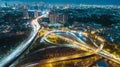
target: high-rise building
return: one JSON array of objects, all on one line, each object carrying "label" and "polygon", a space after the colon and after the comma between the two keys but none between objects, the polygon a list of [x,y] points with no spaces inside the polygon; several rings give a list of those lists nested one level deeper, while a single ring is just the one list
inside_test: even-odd
[{"label": "high-rise building", "polygon": [[59,15],[55,13],[50,13],[49,15],[49,19],[51,23],[57,23],[58,21],[58,19]]},{"label": "high-rise building", "polygon": [[34,18],[34,12],[32,11],[28,11],[30,20],[32,18]]},{"label": "high-rise building", "polygon": [[25,6],[23,6],[23,18],[25,19],[29,19],[28,8]]},{"label": "high-rise building", "polygon": [[38,10],[35,10],[34,13],[34,18],[38,17]]},{"label": "high-rise building", "polygon": [[30,19],[31,18],[37,18],[40,14],[38,13],[41,13],[37,10],[31,10],[29,11],[28,11]]},{"label": "high-rise building", "polygon": [[49,21],[52,23],[63,23],[67,22],[68,18],[68,16],[66,14],[62,13],[52,13],[52,11],[49,15]]},{"label": "high-rise building", "polygon": [[68,15],[66,14],[59,14],[59,21],[60,23],[64,23],[67,22],[68,19]]}]

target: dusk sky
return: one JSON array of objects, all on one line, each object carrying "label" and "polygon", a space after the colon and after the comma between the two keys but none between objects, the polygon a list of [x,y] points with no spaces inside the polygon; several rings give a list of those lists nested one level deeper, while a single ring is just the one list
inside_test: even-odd
[{"label": "dusk sky", "polygon": [[31,2],[35,2],[33,1],[37,2],[40,1],[41,2],[42,1],[46,3],[58,3],[71,4],[92,4],[105,5],[120,5],[120,0],[1,0],[4,1],[21,1],[26,2],[24,1]]}]

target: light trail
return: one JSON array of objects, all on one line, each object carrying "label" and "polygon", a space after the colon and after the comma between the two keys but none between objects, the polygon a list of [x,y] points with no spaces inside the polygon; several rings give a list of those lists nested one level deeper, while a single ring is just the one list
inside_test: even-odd
[{"label": "light trail", "polygon": [[[65,56],[62,56],[58,57],[60,56],[51,58],[41,60],[37,62],[36,61],[34,62],[35,61],[28,63],[24,64],[24,62],[23,65],[20,67],[26,67],[33,66],[38,64],[42,64],[55,62],[60,61],[68,60],[76,58],[80,58],[92,55],[93,54],[95,53],[89,52],[86,52],[82,53],[78,53]],[[39,49],[39,50],[34,52],[32,55],[39,54],[37,53],[41,52],[45,50],[57,48],[61,47],[65,47],[63,46],[53,46],[51,47],[50,45],[50,47]],[[28,57],[26,58],[30,58],[32,57]],[[74,49],[76,49],[75,47]],[[25,61],[21,61],[23,62]],[[79,50],[79,49],[78,48],[78,50]],[[35,58],[35,57],[34,56],[34,58]]]},{"label": "light trail", "polygon": [[0,67],[3,67],[7,64],[12,60],[16,58],[26,49],[27,49],[27,48],[30,44],[37,34],[37,33],[41,27],[38,22],[38,19],[40,19],[44,17],[44,16],[48,14],[47,12],[46,14],[42,15],[31,21],[32,27],[33,29],[30,34],[28,38],[23,41],[20,45],[20,46],[17,47],[14,52],[11,53],[8,57],[4,58],[4,60],[0,62]]},{"label": "light trail", "polygon": [[[93,48],[87,45],[90,45],[88,44],[84,41],[80,39],[73,35],[70,36],[72,36],[78,40],[80,41],[78,42],[73,42],[73,44],[77,44],[70,47],[72,47],[77,45],[77,47],[82,46],[85,48],[87,48],[89,51],[89,49],[93,51],[94,51],[94,53],[106,58],[119,64],[120,64],[120,58],[118,58],[115,56],[103,50],[104,45],[102,44],[99,45],[101,46],[97,46],[97,44],[96,44],[92,41],[94,43],[93,46],[96,46],[98,49]],[[54,30],[56,31],[51,31],[45,34],[45,37],[44,35],[43,40],[46,40],[48,42],[53,43],[51,42],[48,40],[47,40],[46,36],[50,34],[51,33],[60,32],[58,33],[63,32],[68,32],[72,34],[74,34],[72,32],[68,31]],[[97,36],[94,37],[102,43],[103,43],[106,41],[102,38]],[[83,33],[82,35],[86,34],[85,35],[86,37],[90,37],[88,35],[88,33],[86,33],[80,32]],[[67,39],[65,37],[62,38]],[[60,34],[59,36],[61,36]],[[71,39],[70,41],[72,41]],[[56,33],[56,35],[57,35],[57,34]],[[67,46],[67,45],[66,44],[66,46]]]}]

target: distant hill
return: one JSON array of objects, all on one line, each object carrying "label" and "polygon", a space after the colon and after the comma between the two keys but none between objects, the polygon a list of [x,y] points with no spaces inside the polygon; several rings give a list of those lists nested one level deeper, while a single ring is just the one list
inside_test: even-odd
[{"label": "distant hill", "polygon": [[120,5],[120,0],[1,0],[4,1],[16,1],[29,2],[42,2],[40,1],[47,3],[54,3],[52,4],[57,3],[70,4],[92,4],[105,5]]}]

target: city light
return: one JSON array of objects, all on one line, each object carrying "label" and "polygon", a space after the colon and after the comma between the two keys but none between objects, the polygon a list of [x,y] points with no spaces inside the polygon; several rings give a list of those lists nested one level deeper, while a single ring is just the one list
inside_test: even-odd
[{"label": "city light", "polygon": [[0,3],[0,67],[106,67],[104,66],[111,67],[120,67],[120,13],[120,1],[116,0],[111,1],[105,0],[107,1],[96,1],[90,0],[92,1],[86,0],[87,1],[81,0],[82,1],[76,0],[45,0],[41,1],[37,0],[33,1],[29,0],[19,0],[15,1],[11,0],[1,0]]}]

